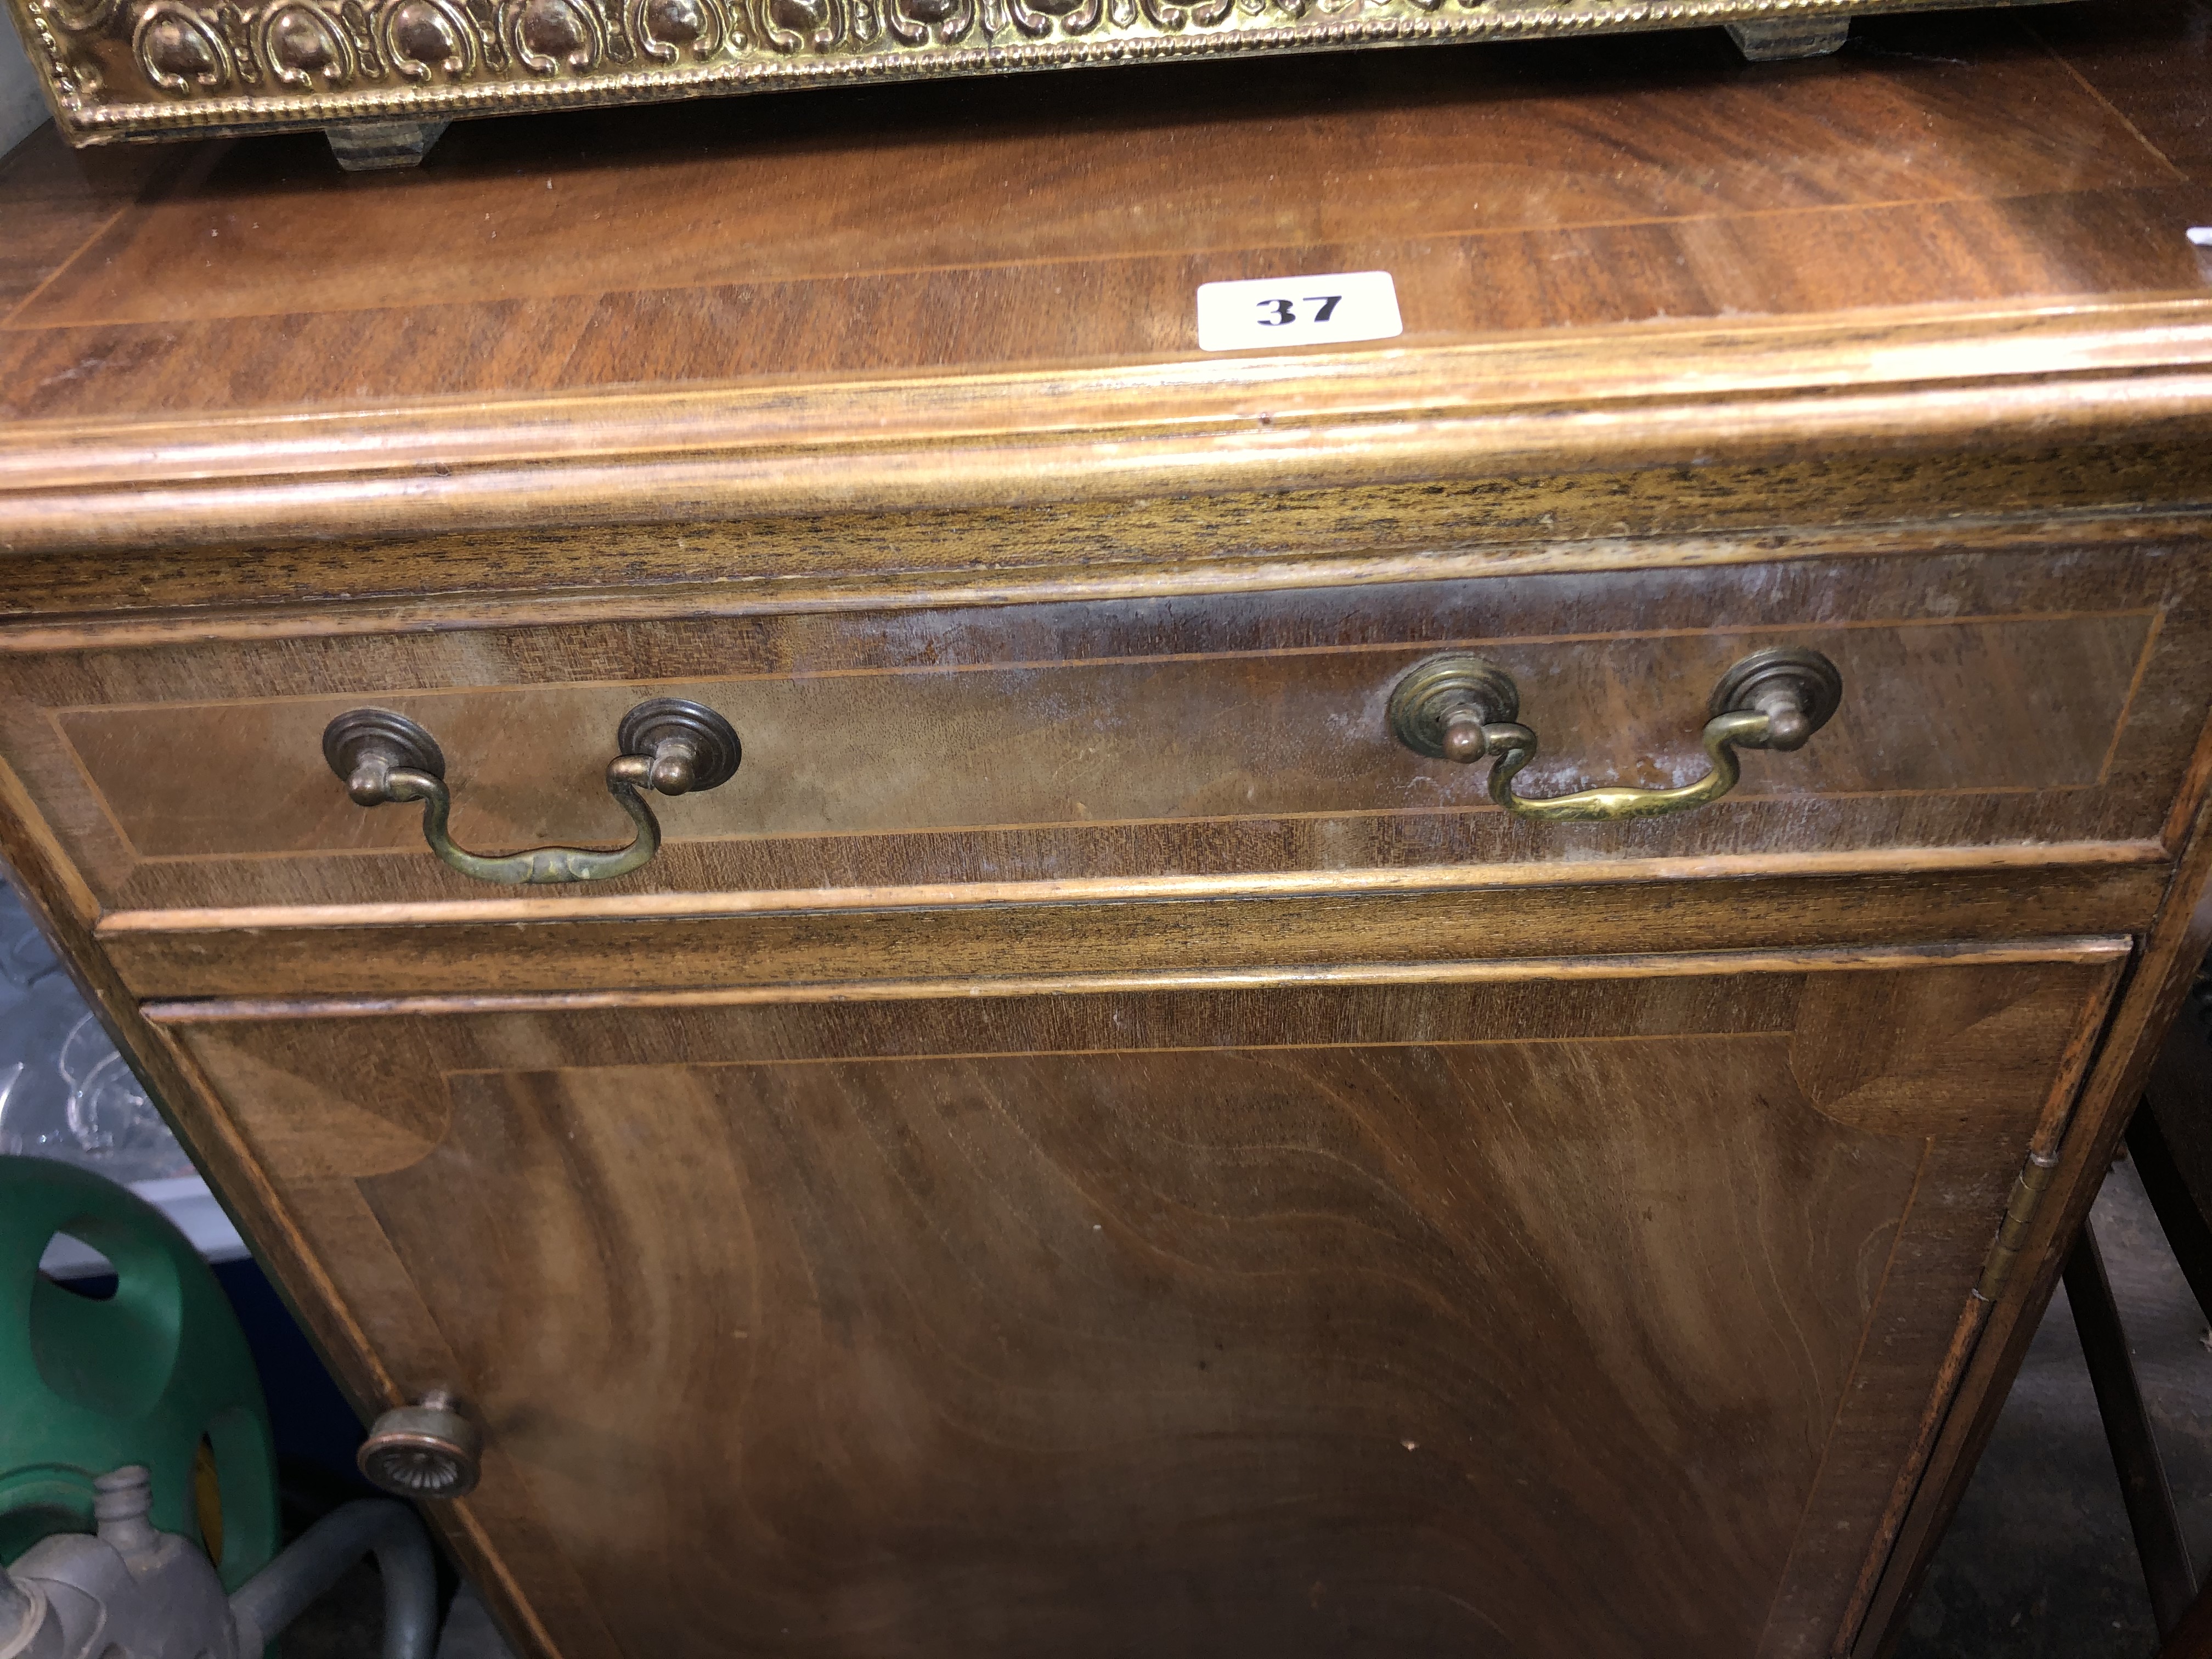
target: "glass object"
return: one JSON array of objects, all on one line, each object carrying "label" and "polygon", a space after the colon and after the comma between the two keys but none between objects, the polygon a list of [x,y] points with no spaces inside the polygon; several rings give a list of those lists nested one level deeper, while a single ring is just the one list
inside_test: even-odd
[{"label": "glass object", "polygon": [[0,881],[0,1153],[50,1158],[77,1164],[125,1183],[191,1176],[192,1166],[133,1074],[54,957],[12,890]]},{"label": "glass object", "polygon": [[158,1180],[191,1175],[192,1167],[139,1083],[94,1015],[87,1012],[64,1038],[56,1067],[67,1089],[66,1124],[82,1161],[122,1181]]},{"label": "glass object", "polygon": [[58,970],[58,964],[52,949],[13,891],[0,880],[0,980],[18,989],[27,988],[43,976]]}]

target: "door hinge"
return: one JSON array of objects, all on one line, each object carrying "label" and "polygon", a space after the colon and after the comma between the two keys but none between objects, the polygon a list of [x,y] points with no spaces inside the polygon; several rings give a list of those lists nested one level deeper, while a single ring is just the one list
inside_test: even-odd
[{"label": "door hinge", "polygon": [[2002,1294],[2059,1161],[2057,1153],[2032,1152],[2015,1180],[1999,1231],[1984,1262],[1973,1294],[1984,1301],[1995,1302]]}]

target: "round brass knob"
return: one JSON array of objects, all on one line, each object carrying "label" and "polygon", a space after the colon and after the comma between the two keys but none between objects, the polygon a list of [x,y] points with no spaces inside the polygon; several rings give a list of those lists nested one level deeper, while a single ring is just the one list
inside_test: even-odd
[{"label": "round brass knob", "polygon": [[404,1498],[450,1499],[464,1496],[478,1484],[481,1442],[477,1430],[459,1411],[453,1396],[441,1390],[423,1394],[415,1405],[386,1411],[377,1419],[356,1456],[362,1474],[379,1488]]}]

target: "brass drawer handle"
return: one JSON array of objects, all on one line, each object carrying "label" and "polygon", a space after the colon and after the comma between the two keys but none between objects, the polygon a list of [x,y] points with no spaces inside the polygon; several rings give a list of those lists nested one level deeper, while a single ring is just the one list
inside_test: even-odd
[{"label": "brass drawer handle", "polygon": [[639,791],[647,787],[671,796],[715,788],[736,772],[742,756],[738,737],[724,717],[696,703],[664,697],[637,705],[623,717],[617,732],[618,756],[606,768],[606,787],[637,829],[629,846],[606,850],[550,846],[500,856],[478,854],[457,847],[447,835],[450,803],[442,753],[427,730],[405,716],[386,709],[362,707],[339,715],[326,727],[322,742],[325,759],[356,802],[365,806],[414,800],[422,801],[424,838],[436,855],[458,872],[481,880],[507,884],[557,884],[607,879],[636,871],[653,858],[661,844],[659,822]]},{"label": "brass drawer handle", "polygon": [[1842,679],[1833,664],[1818,651],[1776,647],[1753,653],[1728,669],[1711,696],[1702,740],[1712,769],[1699,781],[1673,788],[1598,787],[1547,799],[1528,799],[1513,793],[1512,778],[1537,754],[1538,734],[1516,720],[1519,709],[1517,688],[1502,669],[1472,653],[1446,653],[1418,664],[1394,688],[1387,713],[1397,741],[1423,755],[1469,763],[1494,756],[1487,791],[1497,804],[1521,816],[1551,822],[1607,822],[1665,814],[1699,806],[1727,793],[1740,779],[1736,747],[1795,750],[1828,721],[1841,699]]}]

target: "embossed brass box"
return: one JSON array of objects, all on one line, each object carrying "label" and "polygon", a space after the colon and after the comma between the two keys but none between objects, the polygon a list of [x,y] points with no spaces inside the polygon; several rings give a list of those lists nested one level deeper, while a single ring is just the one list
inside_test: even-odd
[{"label": "embossed brass box", "polygon": [[343,165],[368,168],[411,164],[454,117],[783,89],[838,82],[975,75],[1155,60],[1723,25],[1753,58],[1819,55],[1843,45],[1852,15],[1937,9],[1912,0],[3,0],[41,74],[61,131],[71,144],[322,127]]}]

